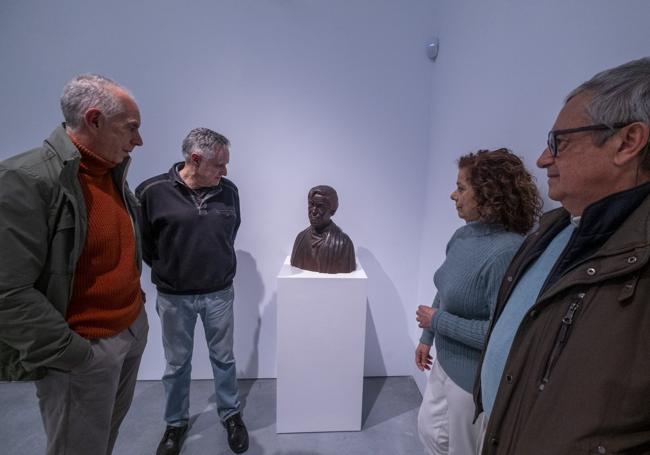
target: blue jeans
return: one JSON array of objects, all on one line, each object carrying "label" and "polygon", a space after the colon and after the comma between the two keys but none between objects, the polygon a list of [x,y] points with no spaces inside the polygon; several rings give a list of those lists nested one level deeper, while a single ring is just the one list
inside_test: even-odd
[{"label": "blue jeans", "polygon": [[194,331],[197,315],[200,315],[204,328],[214,380],[218,414],[222,421],[239,412],[240,405],[236,374],[236,367],[233,352],[233,312],[234,290],[231,286],[223,290],[207,294],[185,295],[177,295],[158,293],[156,308],[161,321],[163,344],[167,365],[162,380],[166,394],[165,420],[169,426],[185,426],[189,419],[189,400]]}]

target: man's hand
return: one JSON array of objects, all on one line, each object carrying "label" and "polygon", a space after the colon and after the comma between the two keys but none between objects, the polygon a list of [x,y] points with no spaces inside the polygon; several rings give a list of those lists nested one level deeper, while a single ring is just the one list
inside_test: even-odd
[{"label": "man's hand", "polygon": [[432,362],[432,357],[430,353],[431,346],[421,343],[419,343],[415,351],[415,361],[417,368],[421,371],[430,370]]},{"label": "man's hand", "polygon": [[431,320],[437,311],[438,310],[428,306],[420,305],[416,312],[416,319],[419,324],[419,328],[429,328],[431,325]]}]

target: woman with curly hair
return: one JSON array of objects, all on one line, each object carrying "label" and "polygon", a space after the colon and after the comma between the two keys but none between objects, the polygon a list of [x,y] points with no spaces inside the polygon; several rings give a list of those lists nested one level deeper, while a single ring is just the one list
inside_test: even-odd
[{"label": "woman with curly hair", "polygon": [[[445,261],[435,273],[434,278],[437,294],[431,307],[419,306],[415,316],[423,332],[415,353],[416,366],[421,370],[431,370],[418,417],[418,432],[428,454],[468,455],[476,453],[480,427],[480,421],[473,425],[474,409],[472,390],[480,356],[499,287],[507,267],[527,232],[531,230],[541,212],[541,200],[531,175],[525,168],[520,158],[503,148],[494,151],[482,150],[459,158],[457,186],[451,195],[459,217],[467,223],[454,233],[447,246]],[[434,340],[436,356],[434,360],[430,351]]]}]

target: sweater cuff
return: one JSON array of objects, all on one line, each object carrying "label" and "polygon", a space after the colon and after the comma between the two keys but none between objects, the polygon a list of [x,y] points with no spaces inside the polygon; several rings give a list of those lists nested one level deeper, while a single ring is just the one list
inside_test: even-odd
[{"label": "sweater cuff", "polygon": [[439,308],[435,313],[431,320],[430,326],[430,330],[435,334],[438,330],[438,323],[442,312]]},{"label": "sweater cuff", "polygon": [[430,328],[426,328],[422,330],[422,334],[420,338],[420,343],[430,346],[433,344],[434,334],[434,333]]}]

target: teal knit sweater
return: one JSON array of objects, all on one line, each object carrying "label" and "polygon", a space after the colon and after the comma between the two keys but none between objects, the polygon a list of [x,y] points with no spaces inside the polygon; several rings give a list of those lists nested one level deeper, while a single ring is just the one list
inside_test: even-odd
[{"label": "teal knit sweater", "polygon": [[500,225],[490,225],[479,222],[471,222],[455,231],[447,246],[445,262],[434,274],[434,283],[438,291],[432,306],[438,310],[432,319],[431,326],[423,331],[420,341],[425,344],[432,345],[434,338],[438,361],[449,377],[464,390],[471,393],[480,356],[485,340],[489,319],[493,313],[497,295],[503,276],[513,256],[523,241],[523,235],[505,231]]}]

